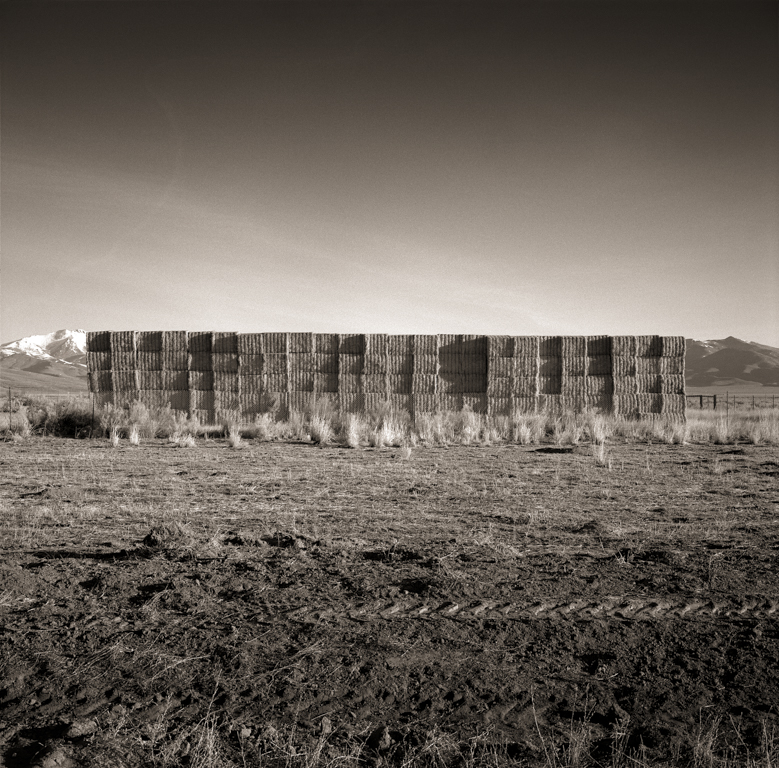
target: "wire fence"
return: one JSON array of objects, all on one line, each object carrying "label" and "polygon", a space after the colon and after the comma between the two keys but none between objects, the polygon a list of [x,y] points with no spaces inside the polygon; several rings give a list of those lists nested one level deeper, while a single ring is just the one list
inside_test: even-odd
[{"label": "wire fence", "polygon": [[770,409],[779,407],[779,394],[748,394],[742,393],[732,394],[727,392],[723,394],[686,394],[687,408],[700,409],[721,410],[741,408],[754,409]]}]

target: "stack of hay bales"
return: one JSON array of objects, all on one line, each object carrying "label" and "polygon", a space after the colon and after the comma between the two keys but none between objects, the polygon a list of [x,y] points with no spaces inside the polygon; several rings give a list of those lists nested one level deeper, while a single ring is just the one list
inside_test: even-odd
[{"label": "stack of hay bales", "polygon": [[289,368],[288,351],[289,343],[288,334],[275,332],[262,333],[262,346],[265,393],[270,400],[277,405],[281,414],[287,413],[289,409]]},{"label": "stack of hay bales", "polygon": [[586,341],[586,370],[584,400],[584,407],[593,410],[601,412],[611,412],[613,405],[612,350],[612,338],[607,336],[587,336]]},{"label": "stack of hay bales", "polygon": [[438,408],[438,397],[439,383],[438,368],[439,364],[438,349],[438,336],[432,335],[414,335],[413,340],[413,357],[412,390],[413,413],[435,412]]},{"label": "stack of hay bales", "polygon": [[387,389],[390,406],[397,411],[406,411],[413,414],[414,406],[413,394],[414,372],[414,337],[410,335],[387,335]]},{"label": "stack of hay bales", "polygon": [[104,405],[113,404],[113,384],[111,346],[111,332],[102,331],[98,332],[87,332],[87,363],[89,388],[95,397],[96,405]]},{"label": "stack of hay bales", "polygon": [[476,412],[500,415],[542,410],[553,413],[588,408],[630,416],[665,414],[684,418],[684,338],[652,336],[528,337],[457,335],[314,334],[310,333],[132,332],[93,332],[88,335],[89,386],[100,404],[125,405],[138,398],[149,406],[167,406],[190,413],[204,421],[240,413],[245,419],[276,406],[281,414],[308,409],[315,399],[328,397],[346,412],[358,412],[389,404],[392,408],[417,413],[460,410],[466,406]]},{"label": "stack of hay bales", "polygon": [[314,384],[314,349],[312,333],[288,333],[288,374],[289,390],[288,407],[290,411],[302,412],[309,408],[313,400]]},{"label": "stack of hay bales", "polygon": [[361,335],[339,335],[338,348],[338,383],[339,407],[344,412],[355,413],[363,411],[365,407],[363,384],[363,378],[365,351],[365,337]]},{"label": "stack of hay bales", "polygon": [[163,397],[165,403],[175,410],[188,412],[190,408],[189,381],[188,371],[189,367],[188,342],[187,331],[162,331],[161,335],[161,365]]},{"label": "stack of hay bales", "polygon": [[262,334],[257,333],[243,334],[237,335],[237,343],[239,363],[238,374],[239,404],[242,417],[248,419],[263,411],[265,388],[262,343]]},{"label": "stack of hay bales", "polygon": [[564,403],[563,396],[563,337],[547,336],[540,336],[538,340],[538,405],[540,410],[554,414],[562,413]]},{"label": "stack of hay bales", "polygon": [[338,363],[339,338],[337,334],[313,334],[313,390],[314,396],[317,400],[328,399],[337,405],[338,395]]},{"label": "stack of hay bales", "polygon": [[364,396],[364,408],[371,412],[389,401],[388,376],[388,339],[386,334],[364,334],[364,348],[362,382],[362,389]]},{"label": "stack of hay bales", "polygon": [[210,423],[214,420],[215,405],[214,377],[212,356],[213,348],[212,332],[194,332],[187,335],[188,362],[189,413],[204,423]]}]

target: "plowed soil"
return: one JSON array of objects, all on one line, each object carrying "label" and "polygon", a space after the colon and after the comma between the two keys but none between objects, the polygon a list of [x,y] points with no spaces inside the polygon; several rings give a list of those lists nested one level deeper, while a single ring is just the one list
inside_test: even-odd
[{"label": "plowed soil", "polygon": [[775,447],[614,443],[601,466],[589,445],[364,449],[250,442],[237,451],[216,440],[186,450],[158,440],[113,448],[109,442],[35,438],[0,445],[0,766],[531,764],[616,764],[618,759],[686,764],[719,754],[735,763],[764,755],[779,734],[779,462]]}]

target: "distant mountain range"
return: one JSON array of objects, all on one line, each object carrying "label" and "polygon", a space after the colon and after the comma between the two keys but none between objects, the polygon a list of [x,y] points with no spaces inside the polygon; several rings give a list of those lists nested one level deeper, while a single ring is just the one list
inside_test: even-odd
[{"label": "distant mountain range", "polygon": [[[0,387],[47,393],[79,392],[88,390],[86,360],[86,332],[82,330],[61,330],[47,335],[33,336],[0,345]],[[715,387],[724,389],[730,387],[742,389],[747,387],[756,394],[764,387],[779,387],[779,349],[772,347],[730,337],[720,340],[699,341],[688,339],[686,343],[686,384],[688,389]]]}]

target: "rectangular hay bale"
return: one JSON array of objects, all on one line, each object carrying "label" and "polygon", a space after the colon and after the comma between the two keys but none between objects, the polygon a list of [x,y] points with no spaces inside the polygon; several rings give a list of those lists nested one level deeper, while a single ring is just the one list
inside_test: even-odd
[{"label": "rectangular hay bale", "polygon": [[114,369],[112,372],[112,388],[114,392],[129,393],[131,394],[137,392],[138,388],[137,379],[137,372],[134,370],[120,370]]},{"label": "rectangular hay bale", "polygon": [[288,356],[285,354],[271,353],[267,353],[263,355],[263,369],[265,374],[272,375],[282,375],[287,376],[288,368]]},{"label": "rectangular hay bale", "polygon": [[677,358],[683,359],[686,353],[686,341],[684,336],[666,336],[661,339],[662,351],[662,357]]},{"label": "rectangular hay bale", "polygon": [[660,392],[667,395],[676,395],[685,396],[685,380],[683,375],[678,374],[660,375]]},{"label": "rectangular hay bale", "polygon": [[387,334],[365,334],[364,339],[365,346],[364,351],[365,356],[386,356],[388,352],[387,338]]},{"label": "rectangular hay bale", "polygon": [[162,388],[169,391],[185,391],[189,388],[188,373],[186,370],[180,371],[170,371],[164,370],[161,372],[162,376]]},{"label": "rectangular hay bale", "polygon": [[512,396],[512,379],[508,377],[503,377],[491,376],[488,381],[487,394],[490,397],[506,398]]},{"label": "rectangular hay bale", "polygon": [[491,335],[487,337],[488,355],[491,364],[491,358],[510,358],[514,356],[514,352],[515,346],[514,337],[510,336],[501,336]]},{"label": "rectangular hay bale", "polygon": [[618,376],[616,375],[612,377],[613,393],[620,396],[631,395],[637,394],[638,390],[638,383],[635,376]]},{"label": "rectangular hay bale", "polygon": [[269,373],[265,373],[266,391],[277,393],[287,393],[289,389],[289,382],[287,372],[283,371],[284,372]]},{"label": "rectangular hay bale", "polygon": [[[91,392],[96,393],[109,392],[113,391],[113,379],[111,371],[103,370],[97,370],[88,372],[88,378],[89,388]],[[91,353],[94,354],[103,354],[101,353]]]},{"label": "rectangular hay bale", "polygon": [[662,337],[655,335],[642,335],[636,337],[636,357],[660,357],[663,353],[663,348]]},{"label": "rectangular hay bale", "polygon": [[388,355],[386,359],[387,361],[387,373],[393,375],[405,374],[410,375],[414,373],[414,359],[413,355]]},{"label": "rectangular hay bale", "polygon": [[685,371],[685,357],[659,357],[660,369],[660,373],[664,375],[684,375]]},{"label": "rectangular hay bale", "polygon": [[162,331],[142,331],[137,332],[136,343],[136,348],[139,353],[144,352],[162,353]]},{"label": "rectangular hay bale", "polygon": [[339,375],[359,375],[363,373],[364,367],[364,356],[356,354],[339,354],[338,359],[338,371]]},{"label": "rectangular hay bale", "polygon": [[513,399],[510,397],[488,397],[488,414],[491,416],[510,416],[513,409]]},{"label": "rectangular hay bale", "polygon": [[475,413],[480,414],[487,414],[487,394],[483,392],[467,392],[462,394],[463,409],[469,409]]},{"label": "rectangular hay bale", "polygon": [[362,376],[358,374],[346,374],[338,372],[338,393],[349,394],[359,393],[363,391],[362,386]]},{"label": "rectangular hay bale", "polygon": [[566,357],[564,356],[562,360],[562,376],[574,376],[579,377],[584,376],[587,372],[588,364],[588,358],[583,355],[570,355]]},{"label": "rectangular hay bale", "polygon": [[410,374],[391,374],[387,376],[387,390],[390,394],[405,395],[413,394],[413,376]]},{"label": "rectangular hay bale", "polygon": [[613,381],[611,375],[591,375],[586,377],[585,386],[585,391],[587,396],[594,396],[611,395],[613,392]]},{"label": "rectangular hay bale", "polygon": [[241,374],[239,377],[239,393],[242,395],[256,395],[264,391],[265,387],[264,377],[261,375],[253,375]]},{"label": "rectangular hay bale", "polygon": [[289,392],[314,392],[314,375],[313,371],[291,370],[289,377]]},{"label": "rectangular hay bale", "polygon": [[612,340],[610,336],[586,336],[586,354],[590,357],[610,357],[612,353]]},{"label": "rectangular hay bale", "polygon": [[538,380],[538,395],[560,395],[562,392],[562,377],[558,375],[554,376],[544,375],[539,375]]},{"label": "rectangular hay bale", "polygon": [[188,389],[192,391],[212,391],[214,388],[214,375],[212,371],[197,371],[193,370],[188,372]]},{"label": "rectangular hay bale", "polygon": [[413,343],[415,360],[417,356],[435,356],[437,359],[438,351],[438,337],[434,335],[415,335],[413,338]]},{"label": "rectangular hay bale", "polygon": [[112,331],[110,334],[110,347],[112,354],[119,353],[130,353],[134,354],[136,350],[136,331]]},{"label": "rectangular hay bale", "polygon": [[363,373],[367,375],[387,375],[387,356],[367,353],[366,354],[363,359]]},{"label": "rectangular hay bale", "polygon": [[414,374],[412,377],[412,388],[414,394],[420,394],[431,395],[436,392],[437,376],[430,374]]},{"label": "rectangular hay bale", "polygon": [[612,357],[635,357],[636,351],[636,336],[612,336]]},{"label": "rectangular hay bale", "polygon": [[135,352],[116,351],[111,353],[112,370],[136,370],[136,359]]},{"label": "rectangular hay bale", "polygon": [[519,397],[535,397],[537,393],[538,383],[537,377],[521,376],[515,376],[513,380],[513,389],[512,394]]},{"label": "rectangular hay bale", "polygon": [[610,355],[594,355],[587,358],[587,375],[589,376],[593,375],[597,376],[608,375],[612,375],[612,359]]},{"label": "rectangular hay bale", "polygon": [[213,352],[211,356],[212,360],[212,367],[215,372],[229,372],[236,373],[239,369],[239,357],[237,353],[233,353]]},{"label": "rectangular hay bale", "polygon": [[495,377],[499,377],[503,378],[515,375],[515,358],[511,357],[491,357],[489,360],[489,366],[488,370],[490,378]]},{"label": "rectangular hay bale", "polygon": [[339,338],[338,334],[315,333],[313,336],[313,351],[315,354],[328,355],[338,355],[339,351]]},{"label": "rectangular hay bale", "polygon": [[540,339],[536,336],[519,336],[514,338],[514,356],[518,358],[524,357],[529,358],[537,358],[540,354]]},{"label": "rectangular hay bale", "polygon": [[364,335],[360,334],[341,334],[339,337],[339,355],[345,354],[362,356],[365,352],[365,346]]},{"label": "rectangular hay bale", "polygon": [[542,358],[558,358],[562,357],[562,337],[558,336],[538,336],[538,355]]},{"label": "rectangular hay bale", "polygon": [[140,351],[136,353],[136,366],[139,371],[162,371],[163,367],[163,363],[162,352],[149,352]]},{"label": "rectangular hay bale", "polygon": [[234,332],[212,332],[212,352],[215,354],[230,354],[237,355],[239,351],[238,348],[238,334]]},{"label": "rectangular hay bale", "polygon": [[339,389],[339,378],[337,373],[314,373],[314,392],[319,393],[337,393]]},{"label": "rectangular hay bale", "polygon": [[288,337],[289,341],[289,345],[288,350],[290,354],[313,354],[314,350],[312,333],[289,333]]},{"label": "rectangular hay bale", "polygon": [[636,359],[632,357],[628,357],[612,356],[612,374],[615,378],[629,376],[634,377],[637,371],[636,366]]},{"label": "rectangular hay bale", "polygon": [[434,413],[437,409],[437,397],[433,394],[415,394],[412,397],[414,414],[423,413]]},{"label": "rectangular hay bale", "polygon": [[288,334],[283,332],[266,332],[261,334],[262,338],[262,350],[263,354],[286,355],[288,351]]},{"label": "rectangular hay bale", "polygon": [[336,354],[315,353],[312,358],[312,368],[315,373],[324,374],[337,374],[339,371],[339,356]]},{"label": "rectangular hay bale", "polygon": [[641,375],[639,374],[635,376],[636,382],[636,389],[637,393],[661,393],[661,377],[658,375]]},{"label": "rectangular hay bale", "polygon": [[239,372],[243,375],[261,375],[264,371],[264,356],[261,354],[247,354],[239,354]]},{"label": "rectangular hay bale", "polygon": [[200,411],[200,410],[213,411],[215,399],[213,390],[203,391],[190,389],[189,396],[190,409]]},{"label": "rectangular hay bale", "polygon": [[438,370],[438,359],[437,355],[425,354],[414,354],[414,374],[435,375]]},{"label": "rectangular hay bale", "polygon": [[110,353],[111,349],[111,334],[107,331],[91,331],[87,333],[87,353]]},{"label": "rectangular hay bale", "polygon": [[362,384],[363,392],[367,394],[381,394],[385,396],[388,394],[387,389],[387,374],[377,374],[365,373],[362,377]]},{"label": "rectangular hay bale", "polygon": [[364,411],[365,405],[364,395],[360,392],[346,392],[339,390],[338,397],[338,406],[342,413],[360,413]]},{"label": "rectangular hay bale", "polygon": [[189,332],[187,335],[188,353],[193,354],[205,353],[210,355],[212,351],[212,332]]},{"label": "rectangular hay bale", "polygon": [[410,414],[413,409],[413,396],[407,393],[393,393],[389,395],[389,403],[393,412],[398,413],[405,413]]},{"label": "rectangular hay bale", "polygon": [[561,378],[563,373],[562,358],[560,357],[540,357],[538,361],[538,369],[539,377],[544,377]]},{"label": "rectangular hay bale", "polygon": [[635,363],[636,375],[640,376],[645,375],[659,375],[662,371],[662,364],[663,358],[659,357],[637,357]]},{"label": "rectangular hay bale", "polygon": [[239,392],[239,377],[237,372],[215,371],[213,373],[213,385],[214,391],[231,392]]},{"label": "rectangular hay bale", "polygon": [[262,342],[262,334],[258,333],[242,333],[237,335],[237,346],[239,355],[242,357],[246,355],[260,355],[263,353]]},{"label": "rectangular hay bale", "polygon": [[520,356],[515,356],[514,373],[516,376],[535,377],[539,374],[540,357],[536,356],[518,355]]},{"label": "rectangular hay bale", "polygon": [[409,335],[387,335],[387,354],[391,356],[412,357],[414,352],[414,347],[413,336]]},{"label": "rectangular hay bale", "polygon": [[461,411],[463,406],[463,397],[461,393],[447,393],[438,395],[438,410],[444,413],[457,412]]},{"label": "rectangular hay bale", "polygon": [[188,367],[190,371],[209,371],[213,370],[212,354],[207,352],[195,352],[189,354]]},{"label": "rectangular hay bale", "polygon": [[112,367],[112,357],[110,352],[91,352],[87,352],[87,367],[90,372],[103,371],[110,371]]},{"label": "rectangular hay bale", "polygon": [[561,356],[564,358],[576,357],[577,358],[584,358],[587,354],[587,337],[583,336],[563,336],[561,339]]},{"label": "rectangular hay bale", "polygon": [[140,390],[161,390],[165,389],[162,371],[156,371],[146,370],[148,371],[139,370],[137,376],[138,386]]}]

